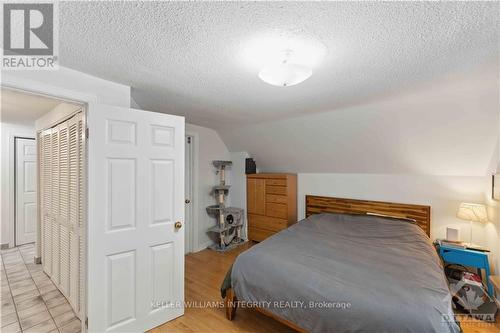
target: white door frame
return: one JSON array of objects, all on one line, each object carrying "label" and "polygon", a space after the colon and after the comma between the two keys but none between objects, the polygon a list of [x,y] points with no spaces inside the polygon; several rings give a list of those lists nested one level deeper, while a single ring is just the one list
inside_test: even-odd
[{"label": "white door frame", "polygon": [[190,252],[196,252],[200,250],[199,245],[199,210],[199,202],[198,179],[199,163],[198,165],[199,147],[199,137],[198,133],[192,132],[186,130],[185,136],[193,138],[193,141],[191,145],[192,159],[191,196],[191,203],[190,207],[191,211],[191,215],[190,228],[188,233],[191,236],[186,236],[186,242],[191,242],[188,248]]},{"label": "white door frame", "polygon": [[[194,187],[193,179],[194,169],[194,165],[193,161],[194,155],[194,137],[190,135],[186,134],[185,136],[185,154],[186,159],[185,168],[185,176],[186,180],[185,185],[185,198],[190,200],[190,202],[185,204],[185,227],[186,225],[185,234],[185,254],[193,252],[193,220],[194,222],[193,213],[194,213],[193,206],[195,201],[193,197]],[[188,144],[187,140],[191,140]]]},{"label": "white door frame", "polygon": [[[86,124],[87,113],[86,112],[88,103],[94,103],[98,101],[97,95],[83,94],[79,92],[28,80],[11,77],[4,77],[1,86],[10,89],[21,91],[29,94],[40,95],[64,101],[68,101],[82,105],[82,111],[84,115],[84,123]],[[41,263],[41,237],[40,204],[40,183],[38,175],[37,177],[37,232],[36,241],[34,262],[38,264]],[[14,181],[14,162],[11,160],[9,171],[10,191],[11,198],[13,199],[15,182]],[[85,298],[83,305],[83,317],[86,318],[88,311],[87,306],[87,274],[84,274]],[[15,209],[15,203],[11,199],[10,221],[13,221],[13,213],[12,209]],[[9,147],[12,147],[11,151],[14,150],[14,139],[15,135],[11,133]],[[85,189],[84,209],[85,215],[87,211],[87,189]],[[87,332],[85,319],[81,321],[81,332]],[[14,244],[14,228],[11,228],[11,243],[8,244]],[[87,239],[85,239],[85,259],[88,254],[88,248]],[[87,216],[84,216],[86,220],[84,234],[87,235],[88,224]],[[38,140],[38,136],[42,129],[40,128],[35,128],[36,136],[36,140]],[[87,146],[86,144],[85,157],[85,163],[87,160]],[[39,153],[37,150],[37,165],[39,165]],[[88,168],[85,164],[85,174],[88,174]],[[88,271],[87,263],[85,261],[85,271]],[[37,168],[37,176],[39,173],[38,166]],[[84,182],[85,186],[88,182]],[[61,119],[63,122],[65,119]]]},{"label": "white door frame", "polygon": [[[45,96],[51,98],[68,101],[76,103],[81,103],[84,107],[86,109],[88,103],[97,102],[98,98],[96,95],[78,92],[80,91],[66,89],[58,86],[47,84],[41,81],[36,81],[12,75],[2,75],[1,86],[9,89],[13,89],[31,94]],[[41,233],[40,227],[40,223],[38,223],[37,232],[37,237],[35,249],[35,262],[39,262],[41,259],[41,241],[40,237]],[[10,166],[9,178],[10,184],[10,195],[13,199],[14,186],[13,175],[13,161],[11,161]],[[11,227],[9,247],[14,245],[14,229]],[[9,221],[13,221],[13,210],[15,207],[12,198],[11,202]],[[15,136],[11,135],[10,146],[12,150],[14,137]],[[40,220],[39,210],[37,220]]]},{"label": "white door frame", "polygon": [[[17,176],[18,178],[17,171],[17,149],[18,151],[17,139],[34,140],[36,145],[36,140],[34,137],[20,136],[14,136],[14,147],[13,151],[14,157],[13,156],[14,164],[14,178],[13,176],[14,182],[13,197],[14,201],[13,206],[14,207],[13,212],[13,236],[14,246],[18,246],[17,233],[17,206],[18,202],[17,197]],[[37,210],[38,208],[38,191],[36,196]],[[38,179],[38,171],[36,174]],[[37,160],[38,158],[38,151],[37,153]],[[37,223],[38,225],[38,220]]]}]

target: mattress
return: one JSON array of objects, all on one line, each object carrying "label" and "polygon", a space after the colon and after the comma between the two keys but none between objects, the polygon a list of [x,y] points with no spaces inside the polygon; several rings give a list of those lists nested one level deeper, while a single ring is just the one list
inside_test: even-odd
[{"label": "mattress", "polygon": [[418,226],[407,221],[373,216],[334,214],[318,214],[305,219],[265,240],[239,255],[233,264],[230,283],[238,300],[246,302],[248,306],[258,306],[310,332],[461,332],[460,327],[454,320],[451,304],[451,297],[440,260],[428,237]]}]

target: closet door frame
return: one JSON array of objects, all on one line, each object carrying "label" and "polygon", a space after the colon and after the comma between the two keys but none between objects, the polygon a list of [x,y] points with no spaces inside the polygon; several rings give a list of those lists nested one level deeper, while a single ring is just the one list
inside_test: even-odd
[{"label": "closet door frame", "polygon": [[[41,80],[35,80],[5,73],[2,77],[2,88],[24,92],[30,94],[43,96],[78,105],[83,114],[84,125],[86,130],[88,103],[98,103],[100,99],[97,91],[93,92],[86,92],[70,86],[66,87],[64,83],[57,85],[51,84]],[[40,198],[40,178],[37,176],[37,236],[35,246],[35,253],[34,262],[40,265],[41,261]],[[87,230],[88,226],[87,215],[87,205],[88,199],[87,186],[87,182],[84,182],[85,188],[84,205],[85,237],[85,257],[87,254],[88,249],[87,240]],[[35,124],[35,136],[38,141],[39,134],[42,130],[53,126],[65,119],[61,119],[56,122],[51,124],[41,124],[37,121]],[[21,131],[17,131],[9,136],[9,147],[13,147],[15,136],[32,136],[32,133]],[[86,290],[87,282],[87,277],[85,273],[83,282],[85,294],[83,300],[83,318],[87,317],[87,306],[86,302],[87,298]],[[88,147],[85,145],[85,159],[84,164],[85,178],[88,173],[87,162],[87,155]],[[14,232],[10,229],[9,246],[14,245]],[[11,181],[10,188],[11,196],[13,196],[15,182]],[[129,107],[129,99],[117,102]],[[14,205],[11,201],[10,216],[13,221],[13,215]],[[87,332],[85,322],[86,321],[82,320],[82,332]],[[11,176],[13,173],[13,165],[9,167]],[[39,165],[38,154],[37,159],[37,171],[39,171]],[[73,115],[62,117],[67,119]],[[87,264],[85,261],[85,269],[87,272]],[[8,177],[12,180],[13,176]],[[37,143],[37,151],[39,146]]]}]

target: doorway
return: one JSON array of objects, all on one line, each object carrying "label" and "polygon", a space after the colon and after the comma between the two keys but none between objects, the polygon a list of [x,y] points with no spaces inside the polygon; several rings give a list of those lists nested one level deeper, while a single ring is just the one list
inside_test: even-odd
[{"label": "doorway", "polygon": [[36,242],[37,207],[36,200],[37,191],[36,158],[37,152],[35,139],[31,138],[15,137],[14,143],[15,149],[15,166],[14,170],[15,184],[15,198],[14,227],[15,231],[14,244],[17,246]]},{"label": "doorway", "polygon": [[[182,143],[185,129],[184,117],[175,116],[93,103],[68,105],[67,101],[59,101],[44,112],[30,114],[37,137],[36,144],[37,204],[36,245],[25,245],[5,253],[28,261],[15,261],[15,267],[25,265],[34,296],[48,304],[40,304],[40,314],[15,312],[15,331],[48,323],[51,330],[72,325],[67,331],[88,331],[100,332],[109,331],[145,331],[184,314],[184,308],[165,304],[182,304],[184,300],[184,257],[182,253],[185,237],[184,216],[185,212],[184,177],[178,178],[185,170],[182,158],[185,147]],[[14,138],[23,134],[12,135],[9,131],[9,187],[12,193],[9,205],[12,215],[10,231],[14,232],[15,189],[14,164]],[[10,293],[14,303],[22,302],[12,297],[21,291],[9,288],[17,276],[7,271],[8,285],[2,284],[2,294]],[[30,96],[42,97],[31,92],[15,90],[13,100],[18,104]],[[71,317],[71,324],[52,314],[52,308],[63,306],[65,311],[59,316]],[[2,116],[6,113],[14,118],[17,110],[7,113],[2,105]],[[34,264],[29,264],[29,258],[36,255]],[[3,263],[11,263],[10,258]]]},{"label": "doorway", "polygon": [[[9,219],[5,221],[9,231],[9,245],[15,246],[2,254],[6,273],[3,277],[2,294],[10,299],[10,306],[14,310],[8,319],[9,328],[2,327],[14,331],[42,331],[57,330],[74,332],[82,330],[82,312],[75,306],[74,295],[79,294],[85,295],[85,286],[77,282],[83,274],[75,269],[68,268],[68,263],[78,263],[74,250],[72,256],[63,251],[70,243],[75,248],[77,244],[68,242],[72,235],[65,237],[65,228],[52,222],[61,223],[63,214],[58,213],[69,211],[63,207],[63,199],[59,202],[55,200],[48,206],[46,200],[57,197],[68,198],[72,197],[63,190],[70,187],[64,181],[64,176],[69,167],[63,154],[55,154],[55,148],[47,157],[47,151],[42,150],[41,138],[45,128],[56,127],[61,118],[84,108],[84,104],[21,89],[1,86],[2,98],[2,140],[6,140],[6,154],[3,150],[2,160],[8,156],[8,177],[5,183],[9,185],[9,192],[7,208]],[[48,249],[46,241],[43,245],[41,239],[47,237],[42,233],[40,219],[45,219],[43,226],[47,230],[49,226],[53,235],[54,247],[50,249],[50,253],[61,253],[59,262],[50,261],[42,254],[40,249]],[[28,289],[29,297],[36,301],[36,312],[24,311],[26,299],[18,296]],[[60,181],[52,183],[49,190],[44,186],[47,181],[48,165],[49,159],[58,166],[50,171],[51,176],[57,176]],[[58,139],[51,142],[69,154],[70,148],[64,149],[64,139]],[[51,267],[57,267],[58,275],[46,274],[49,263]],[[84,257],[84,252],[78,248],[78,259]],[[56,185],[62,192],[55,191]],[[2,168],[7,164],[2,161]],[[23,284],[18,283],[22,277]],[[72,287],[74,292],[68,293]],[[51,220],[49,225],[47,215]]]},{"label": "doorway", "polygon": [[193,186],[194,182],[194,153],[195,137],[189,134],[185,136],[185,227],[186,225],[185,234],[185,255],[194,251],[194,222],[195,224],[194,215],[194,204],[193,200],[194,194],[194,190]]}]

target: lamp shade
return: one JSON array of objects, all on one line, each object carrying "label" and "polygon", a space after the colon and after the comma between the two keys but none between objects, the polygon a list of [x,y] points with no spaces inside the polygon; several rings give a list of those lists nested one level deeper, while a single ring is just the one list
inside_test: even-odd
[{"label": "lamp shade", "polygon": [[487,213],[486,206],[482,204],[466,203],[461,203],[457,213],[457,217],[464,220],[484,223],[488,221],[488,217]]}]

